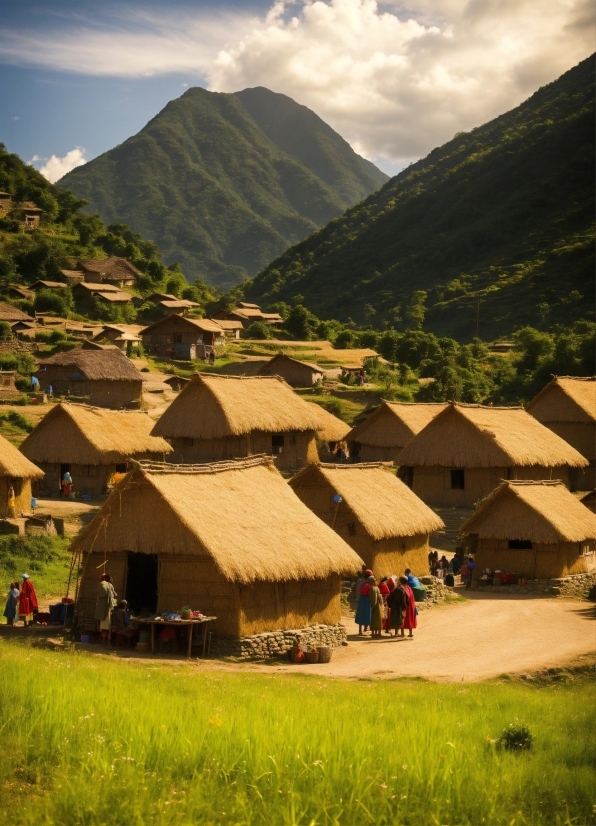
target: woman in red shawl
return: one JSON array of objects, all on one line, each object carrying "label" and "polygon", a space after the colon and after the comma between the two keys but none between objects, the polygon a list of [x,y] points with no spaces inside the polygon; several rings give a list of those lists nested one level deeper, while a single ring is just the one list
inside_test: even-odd
[{"label": "woman in red shawl", "polygon": [[384,595],[384,600],[387,607],[387,615],[383,623],[383,628],[386,634],[390,634],[390,614],[391,610],[388,606],[388,602],[387,598],[392,592],[396,586],[397,579],[394,574],[388,578],[384,584],[387,586],[388,593]]},{"label": "woman in red shawl", "polygon": [[21,577],[23,581],[21,588],[19,599],[19,609],[18,607],[19,619],[23,620],[25,627],[33,621],[33,612],[38,611],[38,604],[34,586],[30,579],[28,574],[24,573]]},{"label": "woman in red shawl", "polygon": [[405,637],[405,629],[409,630],[408,638],[413,638],[413,629],[417,627],[416,605],[413,591],[408,582],[407,576],[401,576],[399,581],[407,595],[408,599],[408,604],[405,612],[404,619],[401,626],[401,636]]}]

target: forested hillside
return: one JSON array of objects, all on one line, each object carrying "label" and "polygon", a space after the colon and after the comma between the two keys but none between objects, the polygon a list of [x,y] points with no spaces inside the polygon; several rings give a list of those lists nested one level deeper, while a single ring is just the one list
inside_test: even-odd
[{"label": "forested hillside", "polygon": [[536,93],[522,105],[483,126],[459,135],[389,181],[382,189],[273,261],[246,289],[246,298],[266,303],[301,302],[321,318],[335,318],[380,328],[383,324],[399,328],[421,328],[468,341],[478,332],[487,341],[528,324],[543,328],[594,317],[594,63],[593,56]]},{"label": "forested hillside", "polygon": [[369,162],[358,156],[349,145],[314,113],[285,96],[260,87],[235,94],[218,94],[194,87],[168,105],[136,135],[115,148],[66,175],[58,184],[89,201],[89,210],[97,211],[106,223],[125,222],[135,231],[157,242],[167,262],[178,261],[191,280],[199,276],[226,289],[255,274],[290,245],[302,239],[383,184],[388,177]]}]

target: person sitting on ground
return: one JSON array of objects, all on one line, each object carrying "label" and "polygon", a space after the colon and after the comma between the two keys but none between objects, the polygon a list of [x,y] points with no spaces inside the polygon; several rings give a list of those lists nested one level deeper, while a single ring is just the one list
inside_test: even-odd
[{"label": "person sitting on ground", "polygon": [[19,591],[18,583],[11,581],[7,597],[6,605],[3,614],[6,618],[8,626],[13,626],[17,613],[17,609],[20,592]]},{"label": "person sitting on ground", "polygon": [[23,619],[25,628],[33,622],[33,614],[38,611],[38,602],[34,586],[28,574],[24,573],[21,576],[23,581],[19,598],[19,619]]},{"label": "person sitting on ground", "polygon": [[420,582],[418,578],[412,574],[411,568],[406,568],[404,573],[408,581],[409,586],[412,588],[416,587],[420,587]]},{"label": "person sitting on ground", "polygon": [[401,636],[405,637],[405,629],[409,630],[408,638],[413,638],[413,629],[417,627],[417,619],[415,598],[412,589],[408,583],[408,579],[404,576],[398,579],[406,594],[408,601],[401,627]]},{"label": "person sitting on ground", "polygon": [[375,576],[370,576],[368,582],[370,587],[369,594],[369,599],[371,610],[371,620],[370,622],[371,634],[372,638],[381,636],[384,611],[383,610],[384,602],[379,587],[377,586]]},{"label": "person sitting on ground", "polygon": [[130,627],[130,612],[128,609],[128,603],[125,599],[118,603],[118,607],[113,610],[111,617],[111,625],[112,635],[120,635],[126,638],[127,642],[131,644],[136,640],[137,633]]},{"label": "person sitting on ground", "polygon": [[400,578],[388,598],[387,602],[389,610],[389,623],[390,629],[394,629],[395,637],[398,636],[408,604],[408,598]]},{"label": "person sitting on ground", "polygon": [[363,582],[360,588],[359,595],[358,604],[355,616],[355,621],[359,628],[359,635],[369,630],[371,619],[371,607],[369,599],[370,587],[368,576],[373,579],[372,572],[368,569],[364,572],[367,577]]}]

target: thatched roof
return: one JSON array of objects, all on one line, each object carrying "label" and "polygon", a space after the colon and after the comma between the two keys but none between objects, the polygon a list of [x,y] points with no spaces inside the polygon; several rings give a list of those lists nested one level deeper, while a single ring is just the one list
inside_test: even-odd
[{"label": "thatched roof", "polygon": [[596,539],[596,515],[587,508],[559,481],[505,481],[489,495],[473,516],[460,527],[460,534],[478,534],[480,538],[526,540],[541,544],[553,544],[563,542],[581,542],[588,539]]},{"label": "thatched roof", "polygon": [[87,293],[92,294],[99,292],[105,293],[108,292],[119,293],[120,291],[119,287],[112,284],[100,282],[79,282],[73,288],[74,295]]},{"label": "thatched roof", "polygon": [[44,472],[38,468],[4,437],[0,435],[0,477],[40,479],[44,476]]},{"label": "thatched roof", "polygon": [[259,373],[263,375],[277,375],[276,370],[280,365],[283,370],[283,364],[296,365],[306,368],[312,373],[324,374],[324,369],[315,364],[295,359],[282,353],[278,353],[268,361],[260,368]]},{"label": "thatched roof", "polygon": [[488,407],[456,403],[451,403],[411,440],[396,458],[398,464],[406,466],[434,466],[466,468],[524,466],[554,467],[559,466],[584,467],[589,463],[579,452],[520,407]]},{"label": "thatched roof", "polygon": [[101,289],[94,292],[93,295],[97,298],[107,302],[120,304],[129,303],[132,301],[132,297],[128,292],[117,290],[106,291]]},{"label": "thatched roof", "polygon": [[541,422],[578,422],[587,423],[596,421],[596,377],[571,377],[565,376],[554,378],[526,407],[527,411]]},{"label": "thatched roof", "polygon": [[0,302],[0,321],[35,321],[32,317],[28,315],[17,307],[11,304],[4,302]]},{"label": "thatched roof", "polygon": [[155,425],[153,434],[171,438],[217,439],[257,431],[277,433],[293,431],[316,431],[320,421],[317,412],[282,380],[277,377],[263,377],[227,376],[196,373]]},{"label": "thatched roof", "polygon": [[216,320],[201,318],[190,318],[178,315],[171,315],[159,320],[140,330],[139,335],[145,336],[152,332],[159,327],[164,325],[168,326],[174,321],[176,324],[181,323],[185,324],[199,332],[212,332],[217,333],[223,336],[223,329]]},{"label": "thatched roof", "polygon": [[250,459],[206,465],[176,465],[141,463],[123,479],[96,517],[81,533],[73,544],[88,551],[95,547],[109,553],[127,550],[147,553],[210,556],[224,577],[242,583],[250,583],[256,580],[277,581],[324,578],[332,574],[354,573],[360,569],[362,562],[358,556],[339,536],[320,520],[298,499],[269,459],[261,456]]},{"label": "thatched roof", "polygon": [[394,537],[412,536],[418,534],[426,534],[445,527],[443,521],[424,503],[383,463],[364,463],[355,465],[333,464],[310,465],[291,479],[288,484],[299,494],[300,488],[316,485],[323,480],[340,496],[371,537],[376,540]]},{"label": "thatched roof", "polygon": [[403,447],[437,415],[444,410],[447,405],[443,403],[416,404],[410,403],[396,403],[383,400],[379,407],[361,423],[353,429],[349,435],[349,440],[362,444],[381,447]]},{"label": "thatched roof", "polygon": [[79,259],[78,266],[86,272],[101,275],[99,277],[117,280],[128,279],[143,275],[133,264],[123,257],[115,256],[110,256],[105,259]]},{"label": "thatched roof", "polygon": [[350,430],[350,426],[342,420],[328,411],[320,405],[314,402],[307,402],[315,411],[319,419],[319,426],[317,429],[317,434],[319,438],[326,442],[334,442],[341,441],[345,439]]},{"label": "thatched roof", "polygon": [[139,372],[124,354],[119,350],[91,351],[76,349],[71,351],[58,353],[46,359],[40,361],[40,370],[45,366],[57,366],[70,368],[88,380],[121,381],[142,381],[142,377]]},{"label": "thatched roof", "polygon": [[163,439],[150,435],[154,422],[147,414],[137,411],[117,411],[77,404],[60,403],[53,408],[39,423],[21,445],[20,451],[34,463],[63,463],[101,465],[123,462],[127,458],[147,454],[169,454],[173,448]]}]

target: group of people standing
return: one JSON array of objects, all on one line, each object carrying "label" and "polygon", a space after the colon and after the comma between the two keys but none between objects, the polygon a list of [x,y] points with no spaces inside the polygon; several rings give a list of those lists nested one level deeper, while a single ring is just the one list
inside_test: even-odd
[{"label": "group of people standing", "polygon": [[21,576],[22,582],[19,589],[19,582],[11,582],[3,615],[7,620],[8,625],[14,625],[18,615],[18,620],[23,622],[25,627],[29,626],[33,621],[33,614],[38,611],[38,602],[34,586],[28,574],[24,573]]},{"label": "group of people standing", "polygon": [[413,631],[417,626],[417,611],[414,593],[412,589],[420,584],[409,568],[405,570],[405,574],[399,577],[395,574],[383,578],[378,582],[371,570],[364,568],[356,583],[354,593],[357,599],[355,621],[359,628],[359,635],[366,634],[370,628],[372,638],[382,637],[383,630],[390,637],[393,631],[395,637],[400,636],[405,637],[405,631],[408,630],[408,638],[413,638]]}]

